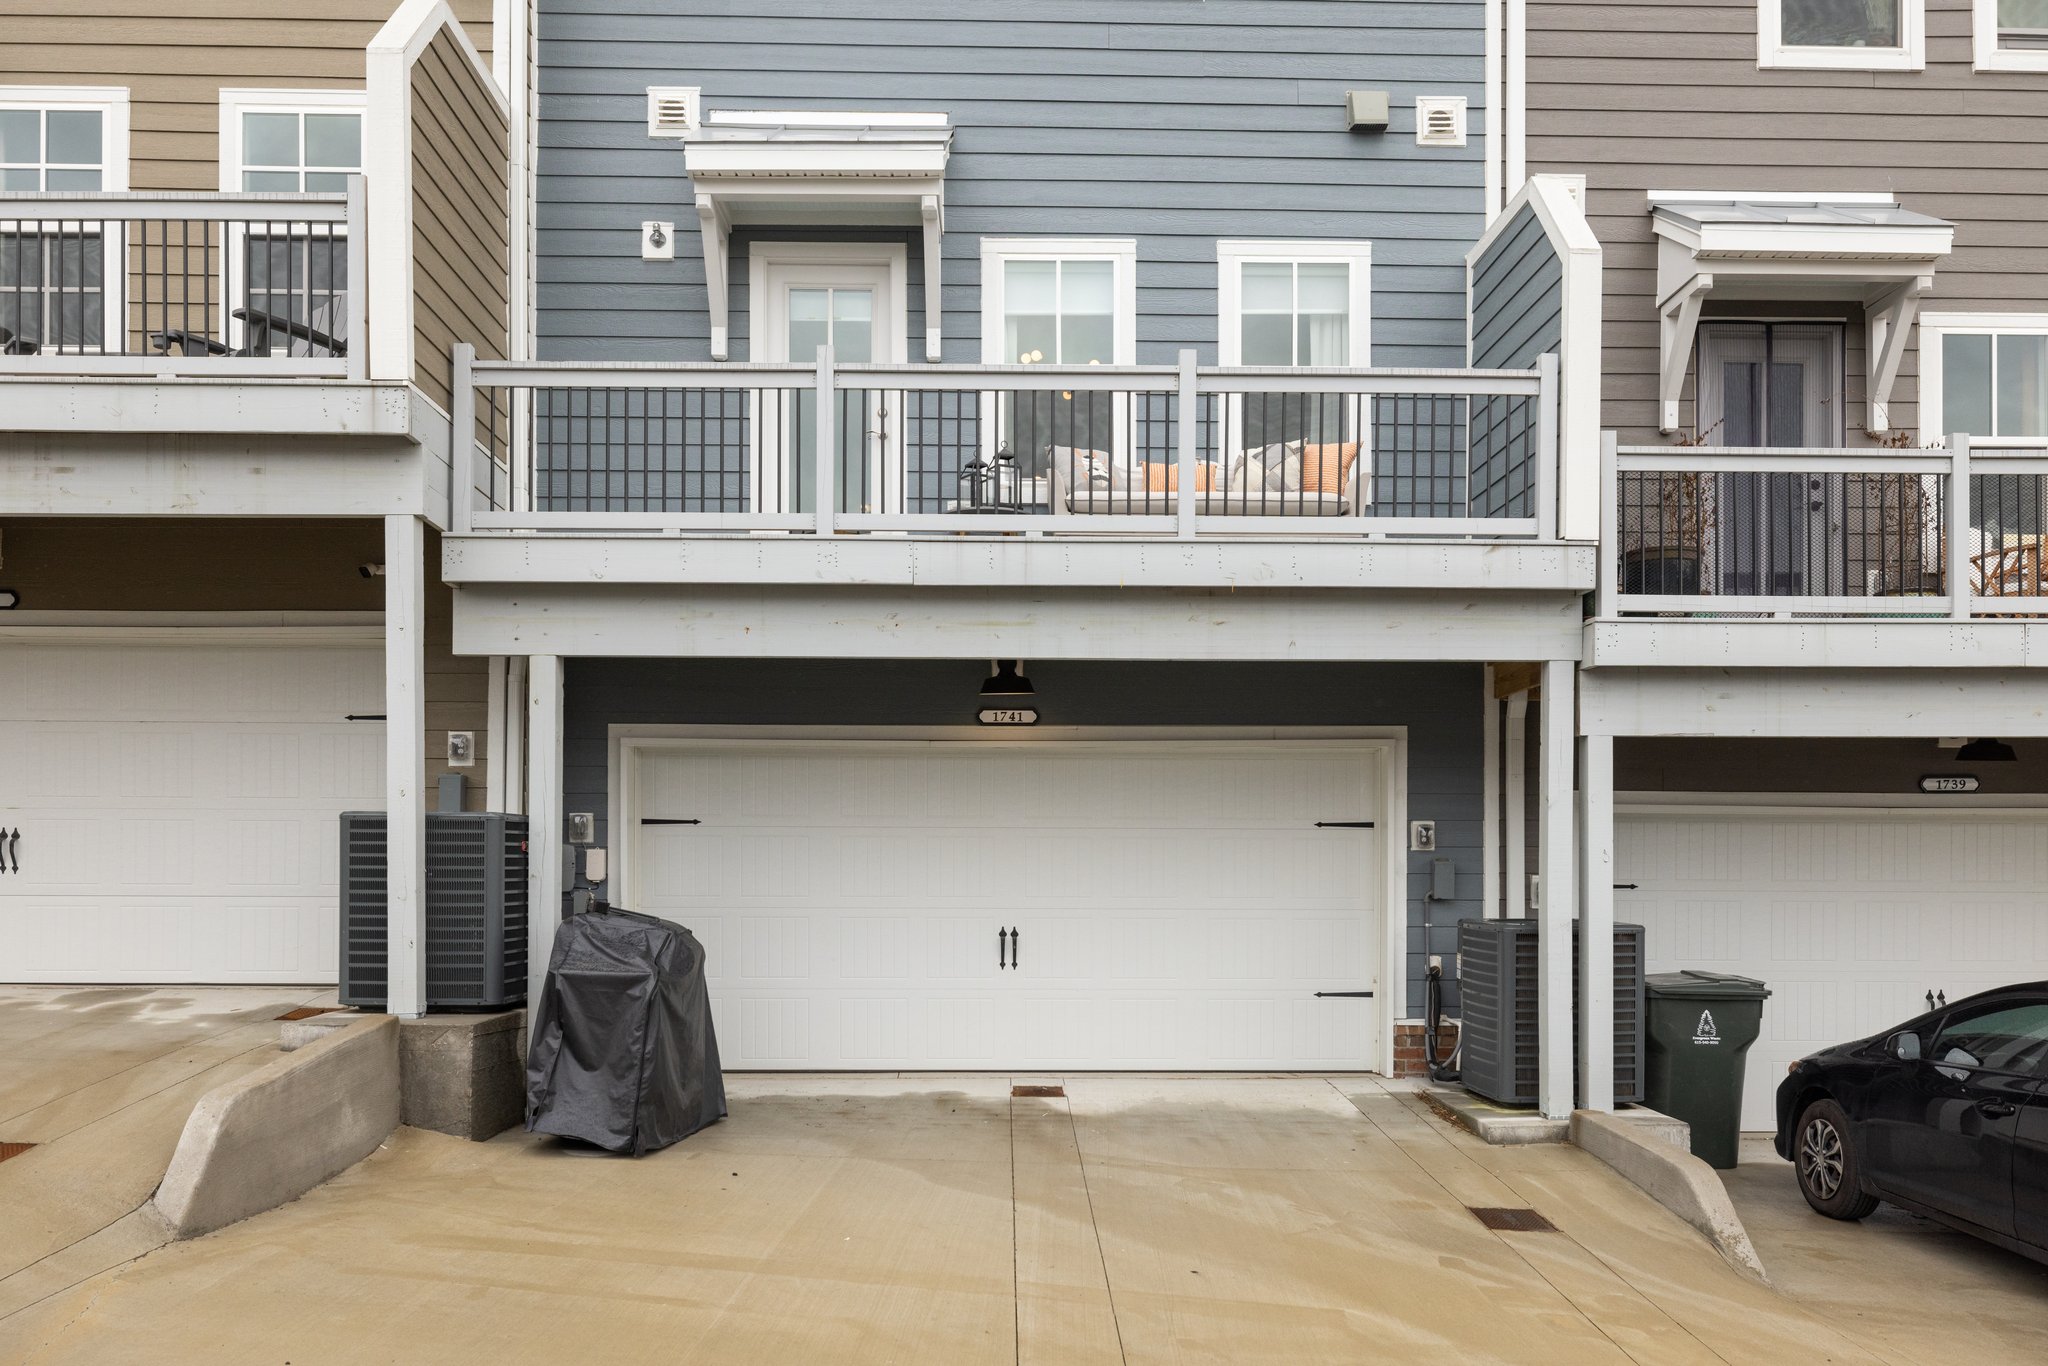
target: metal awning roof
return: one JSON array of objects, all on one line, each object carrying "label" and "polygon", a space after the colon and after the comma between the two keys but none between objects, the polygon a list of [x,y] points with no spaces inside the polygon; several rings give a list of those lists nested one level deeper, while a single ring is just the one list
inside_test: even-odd
[{"label": "metal awning roof", "polygon": [[1949,222],[1905,208],[1886,193],[1817,194],[1779,193],[1651,192],[1648,198],[1658,249],[1657,299],[1660,329],[1660,427],[1674,431],[1702,304],[1708,295],[1744,300],[1839,299],[1862,304],[1867,328],[1869,429],[1887,431],[1886,403],[1921,296],[1932,287],[1936,266],[1952,249],[1955,228]]},{"label": "metal awning roof", "polygon": [[[938,279],[945,176],[953,130],[945,113],[881,111],[710,110],[683,138],[685,169],[692,182],[705,257],[714,359],[727,358],[729,284],[725,272],[732,224],[834,226],[915,225],[922,230],[926,279]],[[938,361],[940,350],[938,289],[925,293],[927,360]]]}]

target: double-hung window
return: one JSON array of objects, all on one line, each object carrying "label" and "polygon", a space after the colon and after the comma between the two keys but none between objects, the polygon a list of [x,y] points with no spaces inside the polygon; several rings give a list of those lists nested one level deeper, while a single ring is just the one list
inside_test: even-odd
[{"label": "double-hung window", "polygon": [[[2036,450],[2048,445],[2048,314],[1923,314],[1920,323],[1922,432],[1931,437],[1967,433],[1973,447],[2016,447]],[[2039,475],[2001,473],[1990,460],[1973,468],[1973,523],[1995,550],[2017,537],[2037,542],[2048,529],[2048,501]]]},{"label": "double-hung window", "polygon": [[1767,68],[1848,69],[1855,70],[1921,70],[1925,64],[1925,0],[1758,0],[1758,63]]},{"label": "double-hung window", "polygon": [[[983,360],[991,364],[1062,366],[1128,365],[1135,363],[1135,242],[1128,239],[988,239],[982,243]],[[996,394],[995,438],[1028,476],[1043,473],[1052,447],[1123,453],[1134,444],[1130,428],[1136,415],[1109,390],[1050,389]]]},{"label": "double-hung window", "polygon": [[1980,70],[2048,71],[2048,0],[1975,0],[1974,35],[1975,67]]},{"label": "double-hung window", "polygon": [[[119,291],[110,288],[106,264],[110,248],[100,221],[40,217],[0,218],[0,355],[105,351]],[[86,194],[127,188],[127,91],[119,89],[52,87],[0,87],[0,191]]]},{"label": "double-hung window", "polygon": [[[222,91],[222,189],[249,192],[334,193],[346,190],[349,175],[362,173],[364,94],[357,91],[229,91]],[[283,210],[276,226],[251,226],[231,249],[229,297],[241,300],[251,323],[278,318],[311,329],[311,336],[270,328],[269,347],[275,354],[332,355],[318,337],[346,340],[347,234],[332,225],[292,224],[290,210]]]}]

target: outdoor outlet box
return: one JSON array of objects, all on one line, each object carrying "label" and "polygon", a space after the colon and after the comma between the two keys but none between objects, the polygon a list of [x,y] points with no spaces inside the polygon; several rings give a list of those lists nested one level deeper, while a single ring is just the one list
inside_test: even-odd
[{"label": "outdoor outlet box", "polygon": [[1456,869],[1452,859],[1439,857],[1432,861],[1429,899],[1437,901],[1451,901],[1456,899]]},{"label": "outdoor outlet box", "polygon": [[450,768],[460,768],[473,766],[475,755],[475,737],[473,732],[448,732],[446,747],[446,762]]},{"label": "outdoor outlet box", "polygon": [[675,257],[675,226],[673,222],[652,220],[641,223],[641,253],[643,261],[673,261]]},{"label": "outdoor outlet box", "polygon": [[1526,908],[1531,911],[1541,911],[1541,877],[1537,874],[1527,874]]},{"label": "outdoor outlet box", "polygon": [[594,813],[569,813],[568,820],[568,831],[569,843],[577,845],[588,845],[594,843],[595,832]]},{"label": "outdoor outlet box", "polygon": [[607,850],[601,847],[588,847],[583,850],[583,876],[585,881],[594,885],[605,882],[607,875]]},{"label": "outdoor outlet box", "polygon": [[1410,821],[1410,850],[1414,852],[1429,852],[1436,848],[1435,822],[1431,820]]},{"label": "outdoor outlet box", "polygon": [[1390,106],[1389,93],[1384,90],[1347,90],[1345,97],[1348,126],[1353,131],[1366,131],[1383,132],[1388,127]]}]

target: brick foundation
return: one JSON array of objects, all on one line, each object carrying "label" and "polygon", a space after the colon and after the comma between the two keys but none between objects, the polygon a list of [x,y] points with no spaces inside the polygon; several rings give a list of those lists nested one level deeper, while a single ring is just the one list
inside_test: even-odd
[{"label": "brick foundation", "polygon": [[[1421,1023],[1404,1023],[1395,1025],[1394,1046],[1394,1075],[1398,1077],[1418,1077],[1426,1074],[1425,1029]],[[1456,1048],[1459,1027],[1456,1021],[1446,1020],[1439,1027],[1439,1055],[1446,1060]]]}]

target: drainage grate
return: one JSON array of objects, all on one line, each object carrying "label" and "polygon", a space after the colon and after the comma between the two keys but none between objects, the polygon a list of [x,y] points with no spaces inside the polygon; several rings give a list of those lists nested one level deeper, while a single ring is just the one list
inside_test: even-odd
[{"label": "drainage grate", "polygon": [[1064,1085],[1013,1085],[1012,1097],[1036,1097],[1065,1098]]},{"label": "drainage grate", "polygon": [[33,1148],[37,1144],[26,1142],[0,1142],[0,1161],[4,1161],[20,1155]]},{"label": "drainage grate", "polygon": [[273,1018],[277,1021],[299,1021],[327,1013],[333,1013],[343,1008],[342,1007],[299,1007]]},{"label": "drainage grate", "polygon": [[1467,1207],[1486,1228],[1500,1231],[1535,1232],[1557,1232],[1556,1227],[1549,1220],[1532,1209],[1505,1207]]}]

